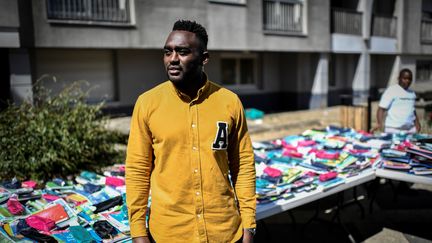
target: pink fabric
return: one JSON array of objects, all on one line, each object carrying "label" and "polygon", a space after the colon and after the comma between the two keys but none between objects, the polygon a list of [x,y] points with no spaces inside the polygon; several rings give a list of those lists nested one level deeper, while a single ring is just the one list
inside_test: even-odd
[{"label": "pink fabric", "polygon": [[357,154],[366,153],[370,151],[371,150],[359,149],[351,149],[348,151],[352,154]]},{"label": "pink fabric", "polygon": [[125,165],[121,165],[118,167],[120,171],[124,172],[125,170]]},{"label": "pink fabric", "polygon": [[298,142],[298,146],[302,146],[303,147],[315,145],[317,143],[313,140],[303,140],[305,141],[300,141]]},{"label": "pink fabric", "polygon": [[54,228],[55,226],[55,222],[52,220],[48,218],[44,218],[36,215],[34,215],[27,217],[25,220],[28,225],[33,228],[38,230],[47,232]]},{"label": "pink fabric", "polygon": [[288,142],[282,141],[282,147],[283,145],[284,149],[289,150],[293,150],[297,151],[297,148],[296,147],[292,145],[287,143]]},{"label": "pink fabric", "polygon": [[331,171],[333,172],[327,172],[329,173],[322,174],[319,176],[319,180],[322,182],[330,180],[336,178],[338,174],[339,173],[335,172]]},{"label": "pink fabric", "polygon": [[105,184],[109,186],[118,187],[116,186],[121,186],[125,185],[125,183],[124,179],[116,177],[106,177],[106,179]]},{"label": "pink fabric", "polygon": [[33,189],[37,186],[37,182],[33,181],[29,180],[31,181],[28,181],[22,182],[22,187],[33,188]]},{"label": "pink fabric", "polygon": [[14,215],[19,215],[23,213],[24,212],[24,208],[20,202],[18,200],[16,196],[11,196],[7,202],[7,208],[10,213]]},{"label": "pink fabric", "polygon": [[413,147],[413,144],[407,141],[405,141],[400,144],[396,146],[396,150],[397,150],[405,152],[407,148],[409,148]]},{"label": "pink fabric", "polygon": [[60,197],[54,195],[48,194],[43,194],[42,196],[45,200],[49,201],[53,201],[59,199]]},{"label": "pink fabric", "polygon": [[265,173],[271,177],[278,177],[282,175],[282,172],[280,170],[270,167],[266,167],[264,170]]},{"label": "pink fabric", "polygon": [[296,151],[292,150],[287,150],[285,148],[282,154],[284,156],[299,158],[302,158],[303,156],[302,154]]},{"label": "pink fabric", "polygon": [[359,134],[366,136],[372,136],[373,134],[366,131],[360,130],[356,132],[360,133]]},{"label": "pink fabric", "polygon": [[316,157],[322,159],[338,159],[340,155],[338,152],[334,153],[329,153],[325,151],[320,151],[316,152]]},{"label": "pink fabric", "polygon": [[316,176],[316,173],[312,172],[313,171],[308,171],[305,175],[305,176],[312,177]]}]

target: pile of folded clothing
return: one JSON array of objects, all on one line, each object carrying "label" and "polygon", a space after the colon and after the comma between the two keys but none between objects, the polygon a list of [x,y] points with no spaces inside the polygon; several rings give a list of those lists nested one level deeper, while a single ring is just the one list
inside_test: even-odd
[{"label": "pile of folded clothing", "polygon": [[[256,191],[258,204],[273,202],[277,200],[295,197],[297,193],[319,189],[326,190],[345,183],[346,179],[358,175],[367,169],[379,167],[406,170],[416,174],[432,173],[431,158],[432,157],[430,140],[427,140],[428,135],[386,134],[374,135],[369,133],[348,128],[342,128],[334,126],[329,126],[325,129],[314,129],[306,130],[301,134],[263,142],[253,142],[257,175]],[[415,146],[411,141],[417,141]]]},{"label": "pile of folded clothing", "polygon": [[75,177],[75,181],[57,178],[46,183],[44,188],[38,189],[37,183],[33,181],[27,181],[21,182],[15,179],[3,182],[0,188],[0,241],[10,242],[130,242],[129,227],[125,198],[124,165],[115,165],[105,171],[102,176],[89,171],[82,171],[79,176]]},{"label": "pile of folded clothing", "polygon": [[381,160],[378,167],[383,169],[396,170],[401,172],[405,172],[411,174],[423,176],[432,176],[432,139],[428,138],[424,135],[418,135],[410,136],[401,141],[395,141],[389,149],[385,149],[381,151]]}]

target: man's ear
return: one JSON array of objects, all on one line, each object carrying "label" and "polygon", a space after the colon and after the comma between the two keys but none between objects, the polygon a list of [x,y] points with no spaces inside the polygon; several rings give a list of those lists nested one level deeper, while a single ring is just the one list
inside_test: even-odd
[{"label": "man's ear", "polygon": [[204,51],[202,54],[202,64],[205,65],[209,62],[209,58],[210,58],[208,51]]}]

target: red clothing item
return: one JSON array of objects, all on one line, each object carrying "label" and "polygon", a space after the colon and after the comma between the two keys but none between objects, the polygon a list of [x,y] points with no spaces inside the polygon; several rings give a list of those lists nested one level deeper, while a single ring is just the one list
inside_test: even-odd
[{"label": "red clothing item", "polygon": [[106,177],[106,179],[105,184],[109,186],[118,187],[116,186],[121,186],[125,185],[125,180],[123,178],[113,177]]},{"label": "red clothing item", "polygon": [[285,150],[285,148],[282,154],[284,156],[292,157],[297,158],[302,158],[303,156],[304,155],[300,153],[295,150]]},{"label": "red clothing item", "polygon": [[300,141],[298,142],[298,146],[305,147],[314,145],[317,143],[313,140],[303,140],[305,141]]},{"label": "red clothing item", "polygon": [[55,226],[55,222],[52,220],[48,218],[44,218],[36,215],[34,215],[27,217],[25,220],[27,224],[31,227],[40,231],[44,231],[47,232],[54,228]]},{"label": "red clothing item", "polygon": [[331,153],[321,150],[316,152],[316,157],[322,159],[337,159],[341,156],[340,155],[337,151],[336,153]]},{"label": "red clothing item", "polygon": [[11,196],[7,202],[7,208],[10,213],[14,215],[19,215],[23,213],[24,212],[24,208],[20,202],[18,200],[16,196]]},{"label": "red clothing item", "polygon": [[338,174],[337,172],[331,171],[333,172],[324,173],[326,174],[321,174],[319,177],[319,181],[323,182],[326,181],[336,178]]},{"label": "red clothing item", "polygon": [[282,174],[283,173],[279,170],[271,167],[266,167],[264,170],[265,173],[271,177],[280,177]]}]

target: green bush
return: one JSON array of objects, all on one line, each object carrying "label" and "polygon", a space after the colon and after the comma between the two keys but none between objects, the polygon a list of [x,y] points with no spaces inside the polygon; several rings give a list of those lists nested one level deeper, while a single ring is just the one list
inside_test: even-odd
[{"label": "green bush", "polygon": [[102,116],[101,111],[102,103],[95,105],[90,105],[85,102],[86,93],[82,91],[82,83],[75,82],[56,95],[51,95],[49,91],[41,87],[34,87],[34,104],[24,103],[18,106],[10,105],[0,113],[0,178],[7,179],[15,176],[20,179],[30,179],[46,181],[55,177],[64,177],[77,173],[82,170],[98,171],[105,166],[124,161],[124,152],[115,149],[115,144],[119,142],[125,143],[125,137],[118,133],[104,129],[108,117]]}]

